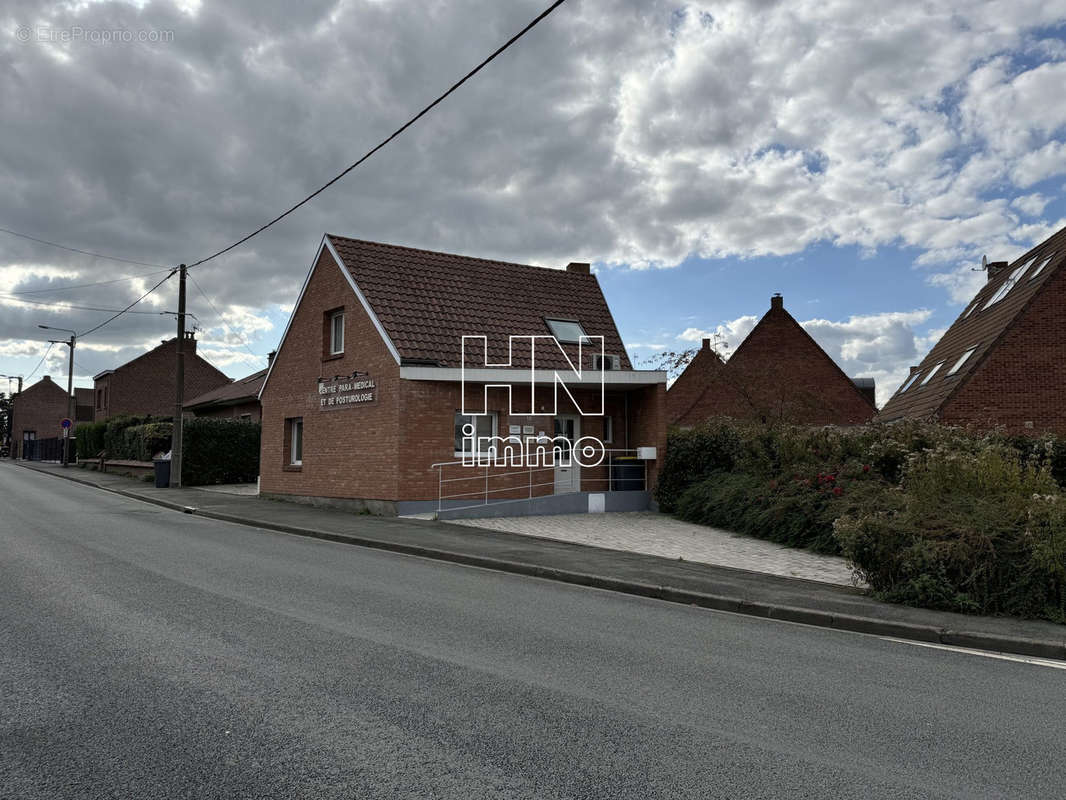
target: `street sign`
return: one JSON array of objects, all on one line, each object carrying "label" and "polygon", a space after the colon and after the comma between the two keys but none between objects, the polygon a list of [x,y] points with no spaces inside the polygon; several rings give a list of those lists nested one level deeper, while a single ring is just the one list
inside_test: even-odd
[{"label": "street sign", "polygon": [[68,429],[72,427],[72,421],[68,418],[62,419],[60,424],[63,429]]}]

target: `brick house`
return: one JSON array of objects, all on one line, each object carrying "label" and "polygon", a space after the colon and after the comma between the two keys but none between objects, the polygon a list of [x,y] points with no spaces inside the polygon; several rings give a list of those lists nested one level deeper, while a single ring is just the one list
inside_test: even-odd
[{"label": "brick house", "polygon": [[[49,376],[44,376],[38,381],[12,397],[11,456],[19,458],[34,454],[28,451],[25,442],[63,437],[61,421],[69,415],[69,399],[66,391]],[[91,407],[86,406],[92,390],[75,388],[75,422],[91,422],[93,418]]]},{"label": "brick house", "polygon": [[[665,372],[633,370],[599,285],[588,264],[570,264],[565,271],[499,262],[325,235],[322,240],[260,394],[263,424],[260,484],[261,494],[395,514],[498,502],[500,507],[524,500],[517,513],[646,507],[665,445]],[[609,451],[600,465],[560,464],[539,469],[462,466],[473,430],[479,436],[549,437],[569,447],[585,436],[597,437]],[[509,350],[509,337],[554,336],[562,345],[532,349],[532,340],[517,340]],[[603,352],[591,353],[575,343],[581,334],[603,337]],[[485,336],[485,346],[472,340],[463,360],[463,336]],[[554,378],[557,373],[571,378],[559,392]],[[573,363],[583,368],[579,378],[574,376]]]},{"label": "brick house", "polygon": [[[130,414],[173,417],[175,397],[176,338],[167,340],[153,349],[114,369],[104,371],[94,376],[94,401],[95,419],[100,422],[116,415]],[[184,347],[184,396],[196,397],[231,382],[227,376],[197,354],[195,337],[188,332]]]},{"label": "brick house", "polygon": [[987,282],[928,354],[912,371],[879,414],[879,420],[889,422],[907,418],[936,420],[949,424],[998,427],[1020,434],[1053,431],[1066,434],[1066,274],[1066,227],[1012,262],[987,263]]},{"label": "brick house", "polygon": [[771,307],[728,360],[724,362],[705,339],[701,348],[667,392],[668,418],[671,424],[690,426],[714,416],[726,416],[745,419],[778,420],[800,424],[843,425],[859,424],[870,420],[876,413],[872,379],[851,379],[784,308],[782,296],[775,294],[771,299]]},{"label": "brick house", "polygon": [[268,370],[264,369],[247,376],[211,390],[188,401],[183,406],[184,410],[198,417],[213,417],[230,418],[254,422],[261,421],[261,408],[259,400],[259,394]]}]

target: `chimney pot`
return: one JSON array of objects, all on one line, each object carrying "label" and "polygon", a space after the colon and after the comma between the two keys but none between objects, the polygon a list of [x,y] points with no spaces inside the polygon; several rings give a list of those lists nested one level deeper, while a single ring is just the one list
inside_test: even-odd
[{"label": "chimney pot", "polygon": [[780,292],[773,294],[771,298],[771,309],[783,309],[783,298]]},{"label": "chimney pot", "polygon": [[566,271],[570,273],[588,275],[590,274],[590,263],[580,262],[571,262],[566,266]]}]

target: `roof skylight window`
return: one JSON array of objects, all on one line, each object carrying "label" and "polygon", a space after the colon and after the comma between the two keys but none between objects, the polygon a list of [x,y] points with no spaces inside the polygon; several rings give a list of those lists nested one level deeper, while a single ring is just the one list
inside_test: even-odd
[{"label": "roof skylight window", "polygon": [[977,345],[974,345],[963,353],[962,355],[955,363],[948,372],[947,376],[955,375],[969,359],[977,349]]},{"label": "roof skylight window", "polygon": [[943,361],[939,362],[933,367],[922,381],[920,386],[924,386],[930,382],[930,381],[943,365],[944,363]]},{"label": "roof skylight window", "polygon": [[1000,301],[1007,295],[1018,281],[1031,262],[1028,262],[1014,269],[1009,276],[982,308],[986,309]]},{"label": "roof skylight window", "polygon": [[1052,253],[1047,256],[1035,269],[1030,277],[1030,281],[1040,275],[1041,273],[1048,265],[1052,261],[1056,254]]},{"label": "roof skylight window", "polygon": [[588,340],[587,336],[580,323],[575,320],[547,319],[545,321],[552,334],[558,342],[565,343],[577,343]]},{"label": "roof skylight window", "polygon": [[913,374],[909,376],[900,388],[898,393],[901,394],[907,391],[919,376],[920,376],[921,372],[920,370],[916,370]]}]

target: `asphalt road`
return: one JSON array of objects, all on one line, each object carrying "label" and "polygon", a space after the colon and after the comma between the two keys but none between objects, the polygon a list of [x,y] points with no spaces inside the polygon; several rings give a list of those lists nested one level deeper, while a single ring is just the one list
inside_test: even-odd
[{"label": "asphalt road", "polygon": [[1066,670],[732,615],[199,519],[3,464],[0,469],[0,796],[7,798],[627,798],[1062,797],[1066,784]]}]

